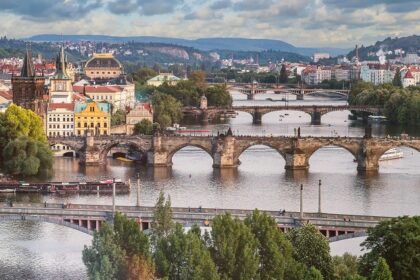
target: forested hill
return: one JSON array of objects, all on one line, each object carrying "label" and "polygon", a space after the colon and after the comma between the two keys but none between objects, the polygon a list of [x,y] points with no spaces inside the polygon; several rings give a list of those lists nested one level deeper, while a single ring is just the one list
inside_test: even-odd
[{"label": "forested hill", "polygon": [[[389,37],[381,41],[377,41],[374,45],[368,46],[364,46],[362,45],[359,49],[359,58],[362,60],[369,60],[369,58],[375,57],[377,52],[381,49],[385,52],[392,51],[392,54],[387,55],[387,58],[394,58],[396,55],[394,51],[398,49],[402,49],[405,53],[410,52],[415,53],[420,51],[420,36],[416,35],[411,35],[413,36],[391,38]],[[346,56],[350,59],[355,56],[355,50],[353,50]]]}]

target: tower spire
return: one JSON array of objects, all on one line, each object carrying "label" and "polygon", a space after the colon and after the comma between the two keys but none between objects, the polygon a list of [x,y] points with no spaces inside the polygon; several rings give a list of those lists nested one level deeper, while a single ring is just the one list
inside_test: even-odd
[{"label": "tower spire", "polygon": [[26,53],[23,61],[23,65],[21,71],[21,77],[31,77],[35,76],[34,66],[33,65],[32,58],[32,54],[30,50],[26,46]]},{"label": "tower spire", "polygon": [[68,76],[66,70],[66,59],[64,51],[64,45],[61,45],[59,54],[58,55],[56,59],[56,69],[55,78],[62,79],[68,79]]}]

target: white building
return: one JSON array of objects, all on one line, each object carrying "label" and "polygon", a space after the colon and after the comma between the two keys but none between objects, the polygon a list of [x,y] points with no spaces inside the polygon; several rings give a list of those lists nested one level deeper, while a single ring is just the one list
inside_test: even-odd
[{"label": "white building", "polygon": [[332,72],[330,68],[325,67],[307,66],[302,72],[302,80],[308,85],[316,85],[320,83],[325,80],[331,80],[332,75],[331,77]]},{"label": "white building", "polygon": [[415,53],[407,53],[405,57],[402,58],[402,63],[407,65],[414,64],[419,64],[420,62],[420,57]]},{"label": "white building", "polygon": [[48,105],[46,121],[46,134],[48,137],[61,136],[70,136],[74,135],[74,103],[50,103]]},{"label": "white building", "polygon": [[351,71],[350,67],[345,66],[341,66],[339,67],[335,67],[332,74],[333,78],[338,81],[350,81],[351,77]]},{"label": "white building", "polygon": [[361,67],[360,74],[360,79],[361,79],[366,82],[370,82],[374,84],[374,85],[378,85],[386,83],[392,83],[393,80],[395,75],[395,70],[390,69],[390,68],[385,65],[364,65]]},{"label": "white building", "polygon": [[409,86],[413,86],[420,85],[420,67],[418,66],[411,66],[411,67],[401,70],[401,75],[402,85],[404,88]]},{"label": "white building", "polygon": [[94,101],[99,102],[108,102],[114,106],[114,111],[121,109],[125,110],[127,106],[128,107],[133,107],[135,103],[135,91],[134,84],[128,84],[126,85],[95,85],[77,86],[73,86],[73,90],[90,98]]},{"label": "white building", "polygon": [[313,56],[313,60],[315,63],[319,61],[321,59],[328,59],[330,58],[330,54],[328,53],[314,53]]}]

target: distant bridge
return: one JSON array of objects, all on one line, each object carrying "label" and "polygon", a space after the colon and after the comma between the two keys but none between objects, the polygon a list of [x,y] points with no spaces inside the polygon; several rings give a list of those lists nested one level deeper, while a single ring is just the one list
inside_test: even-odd
[{"label": "distant bridge", "polygon": [[292,137],[235,136],[229,130],[226,135],[210,136],[174,136],[157,134],[153,136],[121,136],[53,137],[48,139],[50,145],[62,144],[67,146],[79,154],[81,164],[92,165],[106,164],[106,155],[115,146],[130,146],[146,155],[148,165],[154,167],[168,167],[172,165],[172,159],[175,153],[184,147],[191,146],[197,147],[209,154],[213,161],[213,168],[236,168],[240,165],[239,156],[250,147],[256,145],[263,145],[273,148],[284,158],[286,163],[285,168],[290,170],[309,169],[309,158],[320,148],[331,145],[341,147],[350,152],[357,162],[357,170],[362,171],[377,171],[379,167],[379,158],[389,149],[401,146],[405,146],[420,151],[420,138],[409,137],[395,138],[345,137]]},{"label": "distant bridge", "polygon": [[255,83],[227,83],[227,88],[231,90],[236,90],[246,95],[247,95],[248,100],[253,100],[256,94],[262,94],[266,93],[270,90],[273,90],[275,94],[286,93],[296,95],[297,100],[304,100],[304,95],[311,94],[325,94],[323,93],[340,95],[347,98],[351,90],[345,89],[325,89],[317,88],[291,87],[287,85],[280,84],[260,83]]},{"label": "distant bridge", "polygon": [[[103,222],[112,222],[113,217],[112,206],[106,205],[63,204],[23,203],[16,203],[11,207],[5,203],[0,203],[0,221],[25,221],[25,220],[46,222],[68,227],[92,235],[95,230],[98,230]],[[330,242],[356,237],[365,236],[367,229],[376,226],[379,222],[392,219],[389,217],[343,214],[313,213],[303,213],[302,217],[299,212],[262,211],[273,217],[276,221],[279,229],[285,231],[310,223],[316,226],[322,234],[328,238]],[[252,213],[252,210],[205,208],[191,208],[173,207],[173,220],[187,226],[195,224],[202,226],[211,226],[212,222],[216,215],[227,213],[242,220]],[[116,211],[120,212],[137,221],[142,230],[151,229],[152,225],[154,207],[140,206],[116,206]]]},{"label": "distant bridge", "polygon": [[209,120],[221,115],[228,115],[236,111],[246,112],[252,115],[253,119],[253,124],[261,124],[263,115],[267,113],[278,111],[284,111],[288,110],[305,112],[311,116],[311,125],[317,125],[321,124],[321,116],[330,112],[347,110],[361,112],[366,112],[372,114],[382,114],[383,108],[378,106],[362,105],[310,105],[312,106],[304,105],[276,105],[274,106],[243,106],[221,107],[209,107],[207,108],[183,107],[183,115],[193,115],[200,116],[202,123],[206,123]]}]

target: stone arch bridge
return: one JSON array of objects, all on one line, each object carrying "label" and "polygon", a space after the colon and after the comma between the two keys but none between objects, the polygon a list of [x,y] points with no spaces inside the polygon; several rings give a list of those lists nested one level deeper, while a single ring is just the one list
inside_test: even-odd
[{"label": "stone arch bridge", "polygon": [[336,146],[344,148],[352,154],[355,159],[358,171],[377,171],[379,167],[379,158],[389,149],[401,146],[405,146],[420,151],[420,138],[407,137],[397,138],[370,138],[348,137],[287,137],[235,136],[230,133],[226,135],[212,136],[169,136],[165,135],[143,136],[113,136],[61,137],[49,138],[50,145],[63,144],[72,147],[80,156],[80,163],[87,165],[98,165],[106,163],[106,155],[111,148],[120,145],[132,145],[147,155],[147,162],[150,167],[168,167],[172,165],[172,158],[175,153],[186,146],[192,146],[200,148],[211,156],[214,168],[236,168],[240,163],[239,158],[241,154],[251,146],[264,145],[273,148],[284,158],[286,163],[285,168],[291,170],[308,169],[310,156],[319,149],[326,146]]},{"label": "stone arch bridge", "polygon": [[[0,203],[0,221],[36,221],[56,224],[74,229],[88,234],[93,235],[94,231],[98,230],[104,222],[112,222],[113,217],[112,206],[108,205],[69,204],[43,203],[16,203],[11,207],[5,203]],[[324,236],[325,236],[332,242],[356,237],[365,236],[367,229],[376,226],[379,222],[390,219],[390,217],[370,216],[346,214],[311,213],[303,213],[302,217],[299,212],[262,211],[273,217],[276,221],[279,229],[285,231],[295,228],[307,223],[314,224]],[[215,216],[228,212],[233,216],[243,220],[247,215],[251,214],[253,210],[232,209],[198,208],[189,208],[173,207],[173,220],[187,226],[194,224],[203,226],[210,225]],[[120,212],[137,221],[141,229],[144,230],[152,228],[153,215],[154,207],[140,206],[116,206],[116,211]]]},{"label": "stone arch bridge", "polygon": [[[245,112],[251,114],[253,119],[253,124],[261,124],[263,115],[271,112],[282,111],[288,111],[288,110],[305,112],[311,116],[311,125],[321,125],[321,117],[326,114],[331,112],[347,110],[361,112],[366,112],[372,114],[381,114],[383,110],[381,107],[361,105],[322,105],[315,105],[311,106],[303,105],[279,105],[277,106],[237,106],[226,108],[214,108],[210,107],[206,109],[197,109],[193,112],[202,116],[202,120],[211,119],[218,115],[229,114],[229,112]],[[187,114],[187,111],[183,112]]]}]

